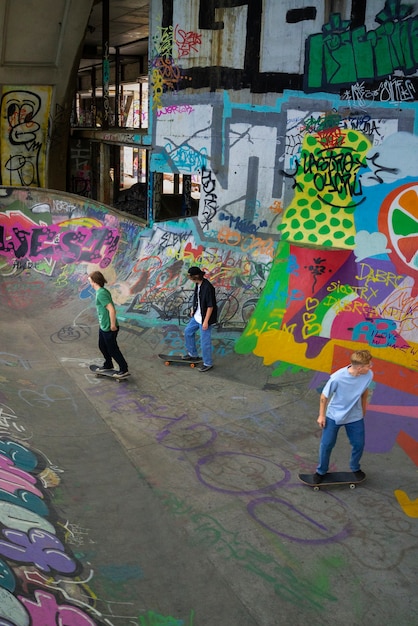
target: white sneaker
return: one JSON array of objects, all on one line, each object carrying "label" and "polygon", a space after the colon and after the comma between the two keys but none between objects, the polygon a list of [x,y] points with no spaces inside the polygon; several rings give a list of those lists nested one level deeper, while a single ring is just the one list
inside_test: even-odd
[{"label": "white sneaker", "polygon": [[123,378],[127,377],[131,374],[127,371],[123,372],[122,371],[118,371],[114,373],[112,377],[120,379]]}]

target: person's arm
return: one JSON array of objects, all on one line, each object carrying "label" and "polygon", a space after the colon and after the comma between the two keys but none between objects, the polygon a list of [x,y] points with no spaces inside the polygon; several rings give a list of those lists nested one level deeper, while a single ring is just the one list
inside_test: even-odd
[{"label": "person's arm", "polygon": [[368,390],[369,389],[366,389],[361,396],[361,401],[363,416],[364,418],[367,408]]},{"label": "person's arm", "polygon": [[203,320],[202,325],[203,330],[207,330],[209,326],[209,320],[211,316],[213,309],[213,307],[208,307],[206,311],[205,319]]},{"label": "person's arm", "polygon": [[110,318],[110,326],[112,331],[116,331],[117,329],[116,315],[116,311],[114,306],[111,302],[106,305],[106,309],[108,310]]},{"label": "person's arm", "polygon": [[325,428],[326,418],[326,409],[328,402],[328,398],[323,394],[321,394],[320,399],[319,416],[317,420],[317,422],[321,428]]}]

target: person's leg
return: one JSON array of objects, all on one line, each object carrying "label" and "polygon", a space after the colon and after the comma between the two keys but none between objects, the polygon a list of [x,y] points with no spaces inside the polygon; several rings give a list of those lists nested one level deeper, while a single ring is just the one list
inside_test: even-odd
[{"label": "person's leg", "polygon": [[212,328],[210,325],[207,330],[203,330],[202,326],[200,326],[200,334],[201,342],[202,356],[203,364],[207,366],[213,366],[212,352],[212,348],[211,333]]},{"label": "person's leg", "polygon": [[194,318],[191,318],[186,326],[184,333],[186,350],[189,356],[196,358],[198,357],[198,353],[196,345],[196,336],[195,338],[196,333],[199,328],[199,325]]},{"label": "person's leg", "polygon": [[317,469],[317,473],[321,475],[325,475],[329,468],[329,462],[331,454],[336,442],[338,433],[340,427],[335,424],[335,421],[327,417],[325,426],[322,432],[319,453],[319,461]]},{"label": "person's leg", "polygon": [[99,340],[98,344],[100,352],[101,352],[104,358],[104,362],[103,367],[107,369],[113,369],[112,357],[109,351],[107,346],[107,342],[105,336],[105,332],[99,329]]},{"label": "person's leg", "polygon": [[365,439],[364,419],[359,420],[345,425],[347,435],[349,439],[352,449],[350,463],[350,468],[352,472],[356,472],[360,470],[360,460],[364,451]]},{"label": "person's leg", "polygon": [[103,339],[106,345],[107,352],[119,366],[119,370],[123,372],[128,372],[128,365],[126,361],[121,352],[117,342],[117,337],[119,330],[113,331],[103,332],[102,330]]}]

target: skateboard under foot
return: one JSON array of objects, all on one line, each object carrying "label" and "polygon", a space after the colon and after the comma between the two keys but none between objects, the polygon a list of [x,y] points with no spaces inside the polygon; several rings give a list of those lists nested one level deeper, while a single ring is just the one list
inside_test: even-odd
[{"label": "skateboard under foot", "polygon": [[115,374],[117,370],[114,369],[105,371],[100,371],[100,366],[94,365],[90,365],[89,367],[90,371],[94,373],[97,376],[110,378],[118,382],[122,382],[127,380],[129,374],[126,376],[122,378],[118,378],[113,376],[113,374]]},{"label": "skateboard under foot", "polygon": [[344,485],[349,485],[350,489],[354,489],[359,484],[365,480],[365,477],[359,480],[352,472],[331,472],[326,474],[320,483],[314,483],[314,474],[299,474],[298,477],[303,483],[311,487],[315,491],[322,489],[320,488],[339,484]]},{"label": "skateboard under foot", "polygon": [[157,354],[161,360],[163,360],[165,365],[167,366],[173,363],[177,363],[187,365],[192,368],[194,368],[202,363],[202,359],[198,358],[193,361],[186,360],[180,355]]}]

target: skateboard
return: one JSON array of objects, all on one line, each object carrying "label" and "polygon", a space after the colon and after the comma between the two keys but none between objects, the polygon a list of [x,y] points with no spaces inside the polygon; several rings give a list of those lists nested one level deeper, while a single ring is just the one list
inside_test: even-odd
[{"label": "skateboard", "polygon": [[349,485],[350,489],[354,489],[356,485],[364,481],[365,478],[358,480],[352,472],[330,472],[325,475],[321,483],[317,484],[313,482],[313,474],[299,474],[298,476],[301,481],[311,487],[316,491],[320,490],[320,488],[338,484],[345,485]]},{"label": "skateboard", "polygon": [[184,365],[188,365],[189,367],[193,368],[202,363],[202,359],[198,358],[194,361],[184,360],[181,355],[158,354],[159,358],[164,361],[165,365],[167,366],[173,363],[179,363]]},{"label": "skateboard", "polygon": [[122,382],[126,380],[127,380],[128,377],[120,378],[115,378],[113,375],[117,370],[114,369],[105,371],[99,371],[100,366],[96,365],[90,365],[89,367],[90,371],[94,373],[97,376],[110,378],[118,382]]}]

